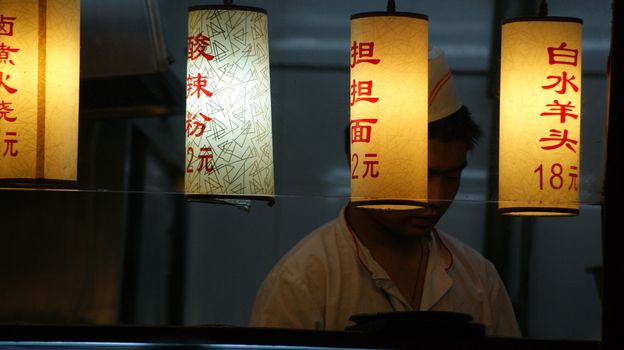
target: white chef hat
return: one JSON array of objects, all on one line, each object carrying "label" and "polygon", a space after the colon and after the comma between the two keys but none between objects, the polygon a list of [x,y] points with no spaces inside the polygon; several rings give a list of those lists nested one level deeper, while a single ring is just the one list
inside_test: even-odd
[{"label": "white chef hat", "polygon": [[428,54],[429,68],[429,76],[428,82],[429,86],[428,113],[428,121],[431,122],[442,119],[450,115],[460,109],[462,105],[458,98],[451,73],[444,54],[443,50],[437,47],[431,47]]}]

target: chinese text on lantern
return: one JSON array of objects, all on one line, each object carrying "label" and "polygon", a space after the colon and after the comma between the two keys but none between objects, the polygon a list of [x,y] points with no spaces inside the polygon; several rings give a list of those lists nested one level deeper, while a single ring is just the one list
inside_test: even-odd
[{"label": "chinese text on lantern", "polygon": [[19,90],[13,86],[18,86],[17,81],[11,80],[11,67],[20,64],[16,56],[20,49],[11,46],[11,38],[13,37],[17,18],[9,15],[0,14],[0,137],[2,137],[2,157],[17,157],[19,154],[18,142],[19,144],[19,136],[13,127],[18,118],[19,112],[12,107],[13,104],[12,99]]},{"label": "chinese text on lantern", "polygon": [[[196,153],[192,146],[187,148],[187,156],[188,160],[186,169],[187,173],[200,172],[210,173],[214,170],[209,161],[213,159],[212,148],[204,145],[199,148],[199,152]],[[201,33],[187,38],[187,59],[192,61],[197,60],[203,60],[212,61],[214,57],[206,52],[210,44],[210,38]],[[187,87],[186,97],[193,96],[196,98],[207,97],[212,97],[213,93],[208,90],[208,77],[198,73],[195,75],[188,75],[186,83]],[[186,137],[201,137],[206,129],[207,123],[214,119],[202,113],[195,113],[187,112],[186,123]],[[195,163],[199,164],[194,168]]]},{"label": "chinese text on lantern", "polygon": [[[377,153],[365,153],[362,159],[360,153],[354,152],[351,156],[352,173],[350,178],[354,179],[370,177],[375,178],[379,176],[379,171],[377,167],[379,164]],[[351,47],[351,61],[350,66],[353,70],[358,64],[368,64],[377,65],[382,61],[374,56],[374,42],[359,42],[354,41]],[[357,103],[376,103],[379,99],[373,92],[374,80],[361,80],[357,81],[353,79],[351,84],[350,95],[350,105],[353,106]],[[358,142],[370,143],[373,133],[373,125],[379,120],[376,118],[368,118],[358,119],[352,118],[350,125],[350,130],[351,144]],[[360,159],[362,164],[360,169]]]},{"label": "chinese text on lantern", "polygon": [[[567,42],[562,42],[556,47],[547,47],[548,65],[561,67],[560,74],[546,76],[547,82],[540,88],[553,94],[553,101],[544,106],[544,112],[540,113],[540,117],[547,118],[557,118],[561,127],[547,130],[547,135],[539,139],[542,150],[546,151],[561,150],[576,153],[580,135],[571,135],[566,125],[579,122],[579,113],[574,113],[576,108],[570,100],[566,101],[566,96],[579,93],[579,87],[575,81],[576,77],[565,70],[566,66],[578,67],[578,49],[567,48]],[[540,191],[547,187],[555,190],[564,189],[578,191],[578,166],[574,164],[563,164],[556,162],[552,164],[539,164],[534,171],[538,178]]]}]

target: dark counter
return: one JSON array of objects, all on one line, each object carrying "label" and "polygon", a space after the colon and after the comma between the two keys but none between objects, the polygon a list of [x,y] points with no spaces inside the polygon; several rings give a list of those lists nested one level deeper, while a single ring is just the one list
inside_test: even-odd
[{"label": "dark counter", "polygon": [[322,331],[216,326],[177,327],[173,326],[154,327],[140,326],[55,326],[33,325],[2,325],[0,329],[0,347],[13,350],[52,349],[67,349],[71,348],[98,349],[174,348],[233,349],[303,349],[309,350],[325,348],[368,349],[486,349],[506,350],[543,349],[598,350],[602,348],[601,342],[594,341],[544,340],[516,338],[462,337],[429,337],[416,333],[408,334],[392,332],[354,332]]}]

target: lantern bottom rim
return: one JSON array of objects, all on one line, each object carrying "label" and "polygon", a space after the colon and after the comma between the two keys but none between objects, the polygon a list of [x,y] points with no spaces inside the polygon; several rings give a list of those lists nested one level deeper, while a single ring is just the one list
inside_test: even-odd
[{"label": "lantern bottom rim", "polygon": [[571,216],[575,216],[579,214],[579,208],[568,208],[546,207],[510,207],[500,208],[499,206],[498,210],[499,214],[509,216],[535,216],[554,217]]},{"label": "lantern bottom rim", "polygon": [[194,193],[192,194],[185,194],[184,196],[187,201],[195,202],[218,203],[219,200],[259,200],[266,201],[269,207],[275,205],[275,197],[270,195],[242,195],[208,194],[202,194]]},{"label": "lantern bottom rim", "polygon": [[63,189],[72,190],[77,190],[77,181],[73,180],[63,180],[40,178],[6,178],[4,179],[0,179],[0,188],[17,189],[44,189],[65,190]]},{"label": "lantern bottom rim", "polygon": [[372,199],[361,200],[351,199],[351,206],[359,209],[387,211],[397,211],[420,210],[427,208],[427,202],[424,200],[410,200],[388,199],[378,199],[370,200]]}]

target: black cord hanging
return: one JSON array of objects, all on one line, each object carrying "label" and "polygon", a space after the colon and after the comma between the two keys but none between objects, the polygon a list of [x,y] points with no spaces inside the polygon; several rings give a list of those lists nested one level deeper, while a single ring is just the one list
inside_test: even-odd
[{"label": "black cord hanging", "polygon": [[394,0],[388,0],[387,5],[387,12],[391,12],[392,13],[396,11],[396,5]]},{"label": "black cord hanging", "polygon": [[548,15],[548,9],[547,0],[541,0],[539,7],[538,14],[538,16],[543,17],[547,17]]}]

